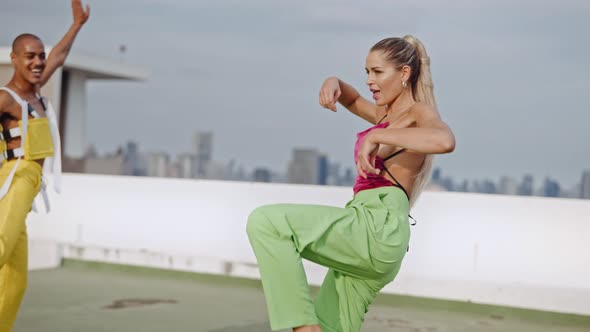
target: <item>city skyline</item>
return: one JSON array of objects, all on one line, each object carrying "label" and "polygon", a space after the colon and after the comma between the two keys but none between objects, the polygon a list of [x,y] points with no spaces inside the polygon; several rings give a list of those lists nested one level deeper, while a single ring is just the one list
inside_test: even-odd
[{"label": "city skyline", "polygon": [[[530,171],[521,171],[507,172],[499,174],[482,174],[479,176],[470,177],[459,174],[452,169],[448,169],[436,162],[442,156],[436,156],[434,168],[444,168],[445,174],[459,181],[469,180],[473,181],[480,180],[494,180],[500,182],[503,177],[508,177],[514,179],[521,179],[527,176],[532,176],[538,180],[547,178],[558,181],[562,187],[569,189],[574,187],[580,185],[580,177],[586,170],[590,170],[590,164],[586,165],[580,165],[578,170],[572,175],[573,181],[563,181],[559,176],[549,173],[535,174]],[[307,146],[294,146],[289,150],[285,159],[276,161],[273,165],[258,163],[251,164],[243,160],[240,165],[244,170],[249,172],[258,169],[268,169],[274,172],[278,172],[288,169],[292,151],[303,149],[314,149],[321,151],[317,147]],[[348,162],[344,162],[334,159],[343,169],[350,168],[356,172],[352,156]],[[97,151],[95,145],[91,144],[92,148],[100,155],[108,155],[121,148],[124,144],[119,144],[111,151]],[[169,156],[180,155],[186,154],[191,149],[187,143],[187,148],[178,152],[169,151]],[[156,150],[143,147],[143,152],[148,153],[163,153],[164,149]],[[217,162],[225,163],[236,162],[237,158],[232,158],[228,160],[217,158]],[[218,155],[227,155],[222,151],[218,151]],[[218,150],[213,143],[213,150]],[[321,152],[322,154],[329,155],[329,153]],[[590,181],[590,175],[587,180]]]},{"label": "city skyline", "polygon": [[[214,147],[214,135],[210,132],[194,132],[191,151],[177,154],[161,151],[142,151],[138,143],[130,141],[113,152],[100,156],[93,147],[89,148],[86,157],[86,173],[110,174],[198,179],[249,181],[325,185],[352,186],[357,175],[356,169],[331,160],[330,155],[313,147],[294,148],[284,169],[273,169],[268,167],[246,165],[235,159],[228,161],[221,161],[215,158]],[[590,168],[581,170],[578,182],[572,185],[562,184],[550,175],[537,179],[532,174],[525,174],[520,177],[504,175],[496,179],[486,176],[479,178],[456,178],[447,174],[446,170],[435,167],[427,190],[437,190],[494,194],[590,199]]]}]

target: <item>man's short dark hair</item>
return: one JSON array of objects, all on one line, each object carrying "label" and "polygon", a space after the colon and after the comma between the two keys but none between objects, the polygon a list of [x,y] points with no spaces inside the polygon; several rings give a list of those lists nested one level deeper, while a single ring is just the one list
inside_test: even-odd
[{"label": "man's short dark hair", "polygon": [[16,49],[26,40],[30,39],[34,39],[40,41],[42,40],[37,36],[33,34],[28,33],[24,33],[22,34],[21,34],[15,38],[12,44],[12,50],[14,53]]}]

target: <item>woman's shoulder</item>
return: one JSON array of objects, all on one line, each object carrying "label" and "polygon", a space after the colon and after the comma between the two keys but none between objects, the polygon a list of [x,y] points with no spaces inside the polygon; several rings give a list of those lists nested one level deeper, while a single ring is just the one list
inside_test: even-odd
[{"label": "woman's shoulder", "polygon": [[433,105],[427,104],[423,102],[416,102],[411,108],[413,112],[436,112],[436,108]]},{"label": "woman's shoulder", "polygon": [[412,106],[411,111],[417,119],[431,118],[434,117],[439,117],[438,111],[437,110],[435,106],[421,102],[417,102]]}]

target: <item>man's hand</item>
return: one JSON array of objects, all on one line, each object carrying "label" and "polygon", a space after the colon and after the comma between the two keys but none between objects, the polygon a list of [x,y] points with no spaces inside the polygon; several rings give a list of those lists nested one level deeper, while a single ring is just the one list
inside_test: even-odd
[{"label": "man's hand", "polygon": [[88,4],[85,9],[82,6],[81,0],[72,0],[71,2],[73,19],[74,21],[74,25],[81,27],[81,26],[85,24],[88,19],[90,14],[90,9]]},{"label": "man's hand", "polygon": [[37,90],[49,80],[51,76],[59,67],[63,66],[78,33],[89,18],[90,12],[89,6],[86,6],[86,11],[82,6],[81,0],[72,0],[71,2],[73,19],[74,21],[72,25],[60,41],[51,51],[48,56],[45,68],[42,74],[42,77]]}]

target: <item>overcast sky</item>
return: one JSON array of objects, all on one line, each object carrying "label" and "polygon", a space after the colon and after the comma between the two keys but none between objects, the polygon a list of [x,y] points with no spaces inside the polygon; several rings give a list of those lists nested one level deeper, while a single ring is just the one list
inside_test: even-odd
[{"label": "overcast sky", "polygon": [[[412,34],[423,41],[431,57],[432,71],[439,111],[457,136],[456,152],[436,159],[443,173],[461,179],[489,178],[496,181],[503,174],[519,179],[526,173],[534,174],[537,186],[547,176],[557,179],[568,189],[580,180],[583,169],[590,169],[590,100],[587,96],[590,83],[590,1],[458,1],[384,1],[318,0],[292,1],[260,0],[241,1],[145,0],[86,0],[91,6],[91,17],[76,41],[74,51],[123,60],[150,69],[149,81],[141,83],[93,82],[88,86],[87,142],[95,144],[100,152],[108,152],[130,139],[138,142],[143,151],[166,150],[173,154],[191,150],[191,137],[196,130],[214,131],[214,159],[226,162],[233,159],[248,169],[259,166],[285,171],[293,147],[315,147],[346,167],[353,167],[352,152],[356,132],[366,128],[368,124],[341,109],[335,114],[318,106],[319,87],[327,76],[335,75],[352,84],[366,97],[371,98],[365,85],[364,61],[369,47],[384,37]],[[49,45],[55,44],[71,24],[70,1],[0,0],[0,45],[8,45],[19,32],[37,33]],[[119,54],[119,44],[127,45],[127,53]]]}]

